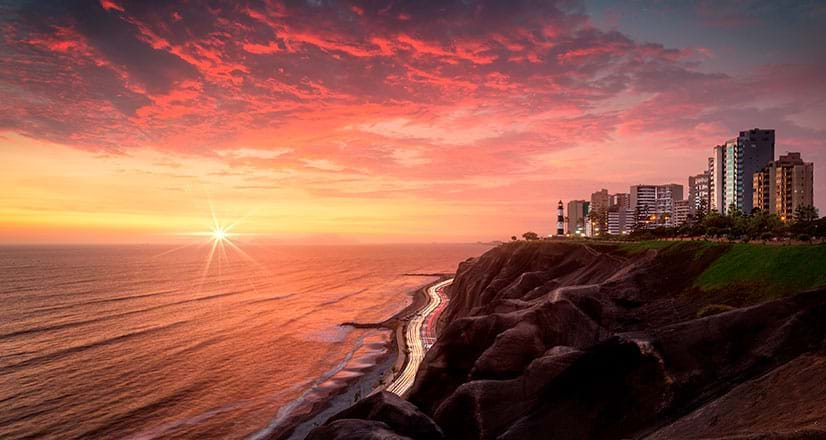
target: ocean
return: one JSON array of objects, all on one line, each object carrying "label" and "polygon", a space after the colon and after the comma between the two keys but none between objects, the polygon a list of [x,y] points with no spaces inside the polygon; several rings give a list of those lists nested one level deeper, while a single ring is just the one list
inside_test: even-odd
[{"label": "ocean", "polygon": [[169,246],[60,246],[0,247],[0,438],[108,438],[131,439],[172,438],[265,438],[298,411],[302,411],[361,374],[384,352],[390,331],[338,326],[345,321],[376,322],[391,317],[412,302],[411,292],[435,280],[433,276],[408,276],[455,271],[457,264],[488,249],[485,245],[428,245],[278,246],[249,245],[212,247],[208,244],[175,249]]}]

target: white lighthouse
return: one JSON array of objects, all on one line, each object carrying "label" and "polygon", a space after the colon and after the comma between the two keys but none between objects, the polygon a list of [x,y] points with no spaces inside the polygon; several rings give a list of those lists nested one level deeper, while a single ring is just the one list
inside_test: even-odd
[{"label": "white lighthouse", "polygon": [[564,236],[564,218],[563,203],[561,200],[558,202],[557,217],[557,230],[556,235],[562,237],[560,236]]}]

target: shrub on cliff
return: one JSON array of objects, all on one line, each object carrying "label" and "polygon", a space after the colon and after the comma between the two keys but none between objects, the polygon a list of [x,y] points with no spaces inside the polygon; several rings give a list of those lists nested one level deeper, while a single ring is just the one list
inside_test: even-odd
[{"label": "shrub on cliff", "polygon": [[522,233],[523,238],[528,241],[538,240],[539,238],[538,234],[534,232],[527,232],[523,234]]}]

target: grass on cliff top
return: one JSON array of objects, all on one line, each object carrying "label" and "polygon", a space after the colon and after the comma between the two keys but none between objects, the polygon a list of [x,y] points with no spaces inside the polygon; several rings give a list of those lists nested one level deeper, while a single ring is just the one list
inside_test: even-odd
[{"label": "grass on cliff top", "polygon": [[754,301],[773,299],[826,285],[826,244],[816,245],[772,245],[702,241],[644,241],[642,242],[622,243],[617,245],[626,255],[634,255],[650,250],[657,250],[660,256],[672,262],[672,270],[683,271],[696,267],[695,263],[702,264],[690,285],[705,292],[736,293],[750,297]]},{"label": "grass on cliff top", "polygon": [[695,281],[694,286],[704,290],[722,289],[732,285],[745,285],[752,286],[760,296],[773,298],[817,287],[826,285],[826,245],[778,246],[770,246],[754,244],[733,244],[730,249],[713,262]]},{"label": "grass on cliff top", "polygon": [[[689,283],[680,289],[692,287],[707,292],[718,292],[724,295],[735,293],[748,296],[753,301],[760,301],[793,294],[826,285],[826,244],[812,245],[768,245],[760,244],[716,242],[700,240],[692,241],[676,241],[652,240],[648,241],[611,243],[607,242],[587,242],[594,247],[613,247],[626,256],[637,255],[650,250],[656,250],[663,265],[656,282],[651,288],[659,288],[676,283],[682,284],[681,278]],[[571,240],[555,242],[571,245],[579,242]],[[536,241],[536,245],[547,245],[548,241]]]},{"label": "grass on cliff top", "polygon": [[622,250],[629,254],[636,254],[644,252],[648,250],[659,250],[676,246],[685,246],[685,243],[701,243],[705,245],[716,244],[711,242],[699,241],[694,242],[676,241],[651,240],[647,241],[629,242],[619,243],[617,246]]}]

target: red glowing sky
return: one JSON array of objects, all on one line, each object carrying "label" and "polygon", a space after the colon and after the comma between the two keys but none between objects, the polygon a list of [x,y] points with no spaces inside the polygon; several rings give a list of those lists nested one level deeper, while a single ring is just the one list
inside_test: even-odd
[{"label": "red glowing sky", "polygon": [[367,241],[407,241],[499,239],[528,230],[550,233],[557,199],[587,198],[594,190],[626,191],[634,183],[678,183],[703,170],[712,146],[752,127],[777,129],[777,154],[797,150],[816,165],[816,204],[826,209],[826,189],[819,170],[826,161],[826,56],[819,45],[826,40],[826,8],[822,2],[683,2],[677,6],[649,0],[618,5],[603,1],[341,1],[155,2],[106,0],[9,4],[0,8],[0,95],[0,242],[105,241],[150,241],[208,225],[207,196],[227,219],[249,214],[244,230],[282,237],[313,237]]}]

